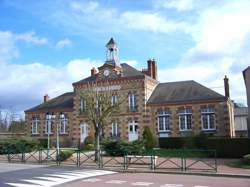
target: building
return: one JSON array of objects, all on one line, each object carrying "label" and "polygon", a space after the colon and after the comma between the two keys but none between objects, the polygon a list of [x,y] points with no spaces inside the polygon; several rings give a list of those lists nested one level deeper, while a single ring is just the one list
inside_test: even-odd
[{"label": "building", "polygon": [[235,128],[235,133],[236,137],[247,137],[248,135],[248,107],[236,107],[235,109],[234,107],[234,112]]},{"label": "building", "polygon": [[[250,105],[250,66],[248,67],[243,71],[243,75],[245,83],[247,95],[247,103],[249,108]],[[248,120],[248,136],[250,137],[250,123]],[[248,110],[248,119],[249,121],[250,119],[250,110]]]},{"label": "building", "polygon": [[106,61],[101,67],[91,69],[90,76],[72,84],[75,92],[66,93],[50,100],[46,94],[44,97],[44,103],[25,111],[28,128],[27,132],[30,136],[40,138],[47,138],[49,133],[53,141],[55,138],[57,126],[62,140],[74,142],[84,142],[85,138],[94,130],[83,112],[85,108],[84,100],[81,96],[81,94],[91,82],[103,85],[99,88],[105,90],[105,82],[117,93],[111,99],[122,96],[128,99],[122,104],[120,112],[113,115],[109,125],[103,130],[103,137],[109,137],[118,138],[130,141],[137,140],[142,134],[144,126],[149,126],[157,137],[169,137],[198,135],[202,133],[206,133],[216,136],[221,136],[234,137],[233,105],[229,97],[229,85],[227,76],[224,80],[225,88],[225,96],[221,95],[210,89],[194,81],[189,81],[161,83],[157,80],[157,62],[153,59],[147,60],[147,68],[140,71],[125,63],[119,64],[118,47],[115,41],[111,38],[106,46],[107,50]]}]

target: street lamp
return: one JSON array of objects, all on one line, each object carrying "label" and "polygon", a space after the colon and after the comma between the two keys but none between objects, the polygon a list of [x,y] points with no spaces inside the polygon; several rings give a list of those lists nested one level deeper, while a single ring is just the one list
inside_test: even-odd
[{"label": "street lamp", "polygon": [[48,138],[47,139],[47,161],[50,157],[49,155],[50,143],[50,139],[51,125],[51,120],[52,116],[48,111],[46,114],[46,126]]}]

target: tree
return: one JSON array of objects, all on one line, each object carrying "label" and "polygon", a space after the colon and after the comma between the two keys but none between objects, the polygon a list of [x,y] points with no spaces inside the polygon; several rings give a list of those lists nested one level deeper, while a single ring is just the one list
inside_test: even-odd
[{"label": "tree", "polygon": [[[95,138],[95,161],[99,161],[100,157],[99,152],[100,154],[100,134],[104,128],[110,122],[112,114],[119,112],[121,104],[125,101],[126,97],[124,99],[122,95],[117,95],[117,91],[112,90],[112,85],[111,87],[108,83],[100,84],[96,83],[92,83],[87,85],[86,89],[84,91],[81,95],[81,97],[84,103],[83,105],[85,106],[84,110],[83,110],[87,118],[91,123],[93,125]],[[116,96],[116,97],[113,101],[112,96]]]},{"label": "tree", "polygon": [[9,126],[8,131],[12,133],[21,133],[25,132],[26,126],[26,124],[24,120],[20,119],[20,120],[17,121],[17,120],[11,122]]},{"label": "tree", "polygon": [[145,126],[143,131],[143,135],[141,136],[143,136],[143,140],[145,145],[145,148],[148,150],[150,150],[154,148],[156,144],[155,138],[153,134],[148,126]]}]

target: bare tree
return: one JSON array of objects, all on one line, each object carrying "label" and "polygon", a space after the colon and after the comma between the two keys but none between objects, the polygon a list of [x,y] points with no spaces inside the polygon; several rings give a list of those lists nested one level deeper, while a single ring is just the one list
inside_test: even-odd
[{"label": "bare tree", "polygon": [[[95,160],[98,161],[100,157],[99,152],[100,154],[100,134],[102,130],[111,120],[112,115],[117,112],[119,112],[121,104],[127,99],[122,96],[122,94],[120,95],[119,96],[117,91],[112,90],[112,85],[111,87],[108,83],[104,84],[90,83],[81,95],[82,99],[84,103],[84,111],[87,118],[91,123],[93,125],[95,137]],[[114,98],[111,97],[116,97]]]}]

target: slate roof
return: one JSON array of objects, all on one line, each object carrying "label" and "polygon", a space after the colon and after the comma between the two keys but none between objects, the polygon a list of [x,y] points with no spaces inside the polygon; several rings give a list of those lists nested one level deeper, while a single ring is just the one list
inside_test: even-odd
[{"label": "slate roof", "polygon": [[250,66],[249,66],[244,70],[243,71],[243,75],[245,83],[246,83],[246,75],[245,75],[247,71],[249,71],[250,70]]},{"label": "slate roof", "polygon": [[112,37],[106,45],[107,46],[112,44],[116,44],[116,43]]},{"label": "slate roof", "polygon": [[248,107],[238,107],[240,108],[235,108],[234,111],[234,116],[247,116],[248,114]]},{"label": "slate roof", "polygon": [[[131,66],[126,63],[121,63],[123,64],[119,64],[121,65],[123,74],[122,77],[129,77],[140,76],[144,76],[144,74]],[[97,81],[98,75],[94,75],[96,76],[90,76],[77,82],[76,82],[72,84],[84,83],[93,82]]]},{"label": "slate roof", "polygon": [[46,102],[32,108],[25,111],[26,112],[44,111],[47,111],[55,109],[66,109],[64,108],[70,109],[72,108],[73,110],[73,102],[74,92],[67,92]]},{"label": "slate roof", "polygon": [[226,97],[202,85],[196,82],[191,80],[192,81],[183,81],[177,82],[161,83],[157,85],[157,86],[150,97],[147,103],[150,104],[161,104],[163,103],[168,104],[172,103],[175,104],[179,103],[196,102],[212,100],[219,100],[223,101],[226,100]]}]

